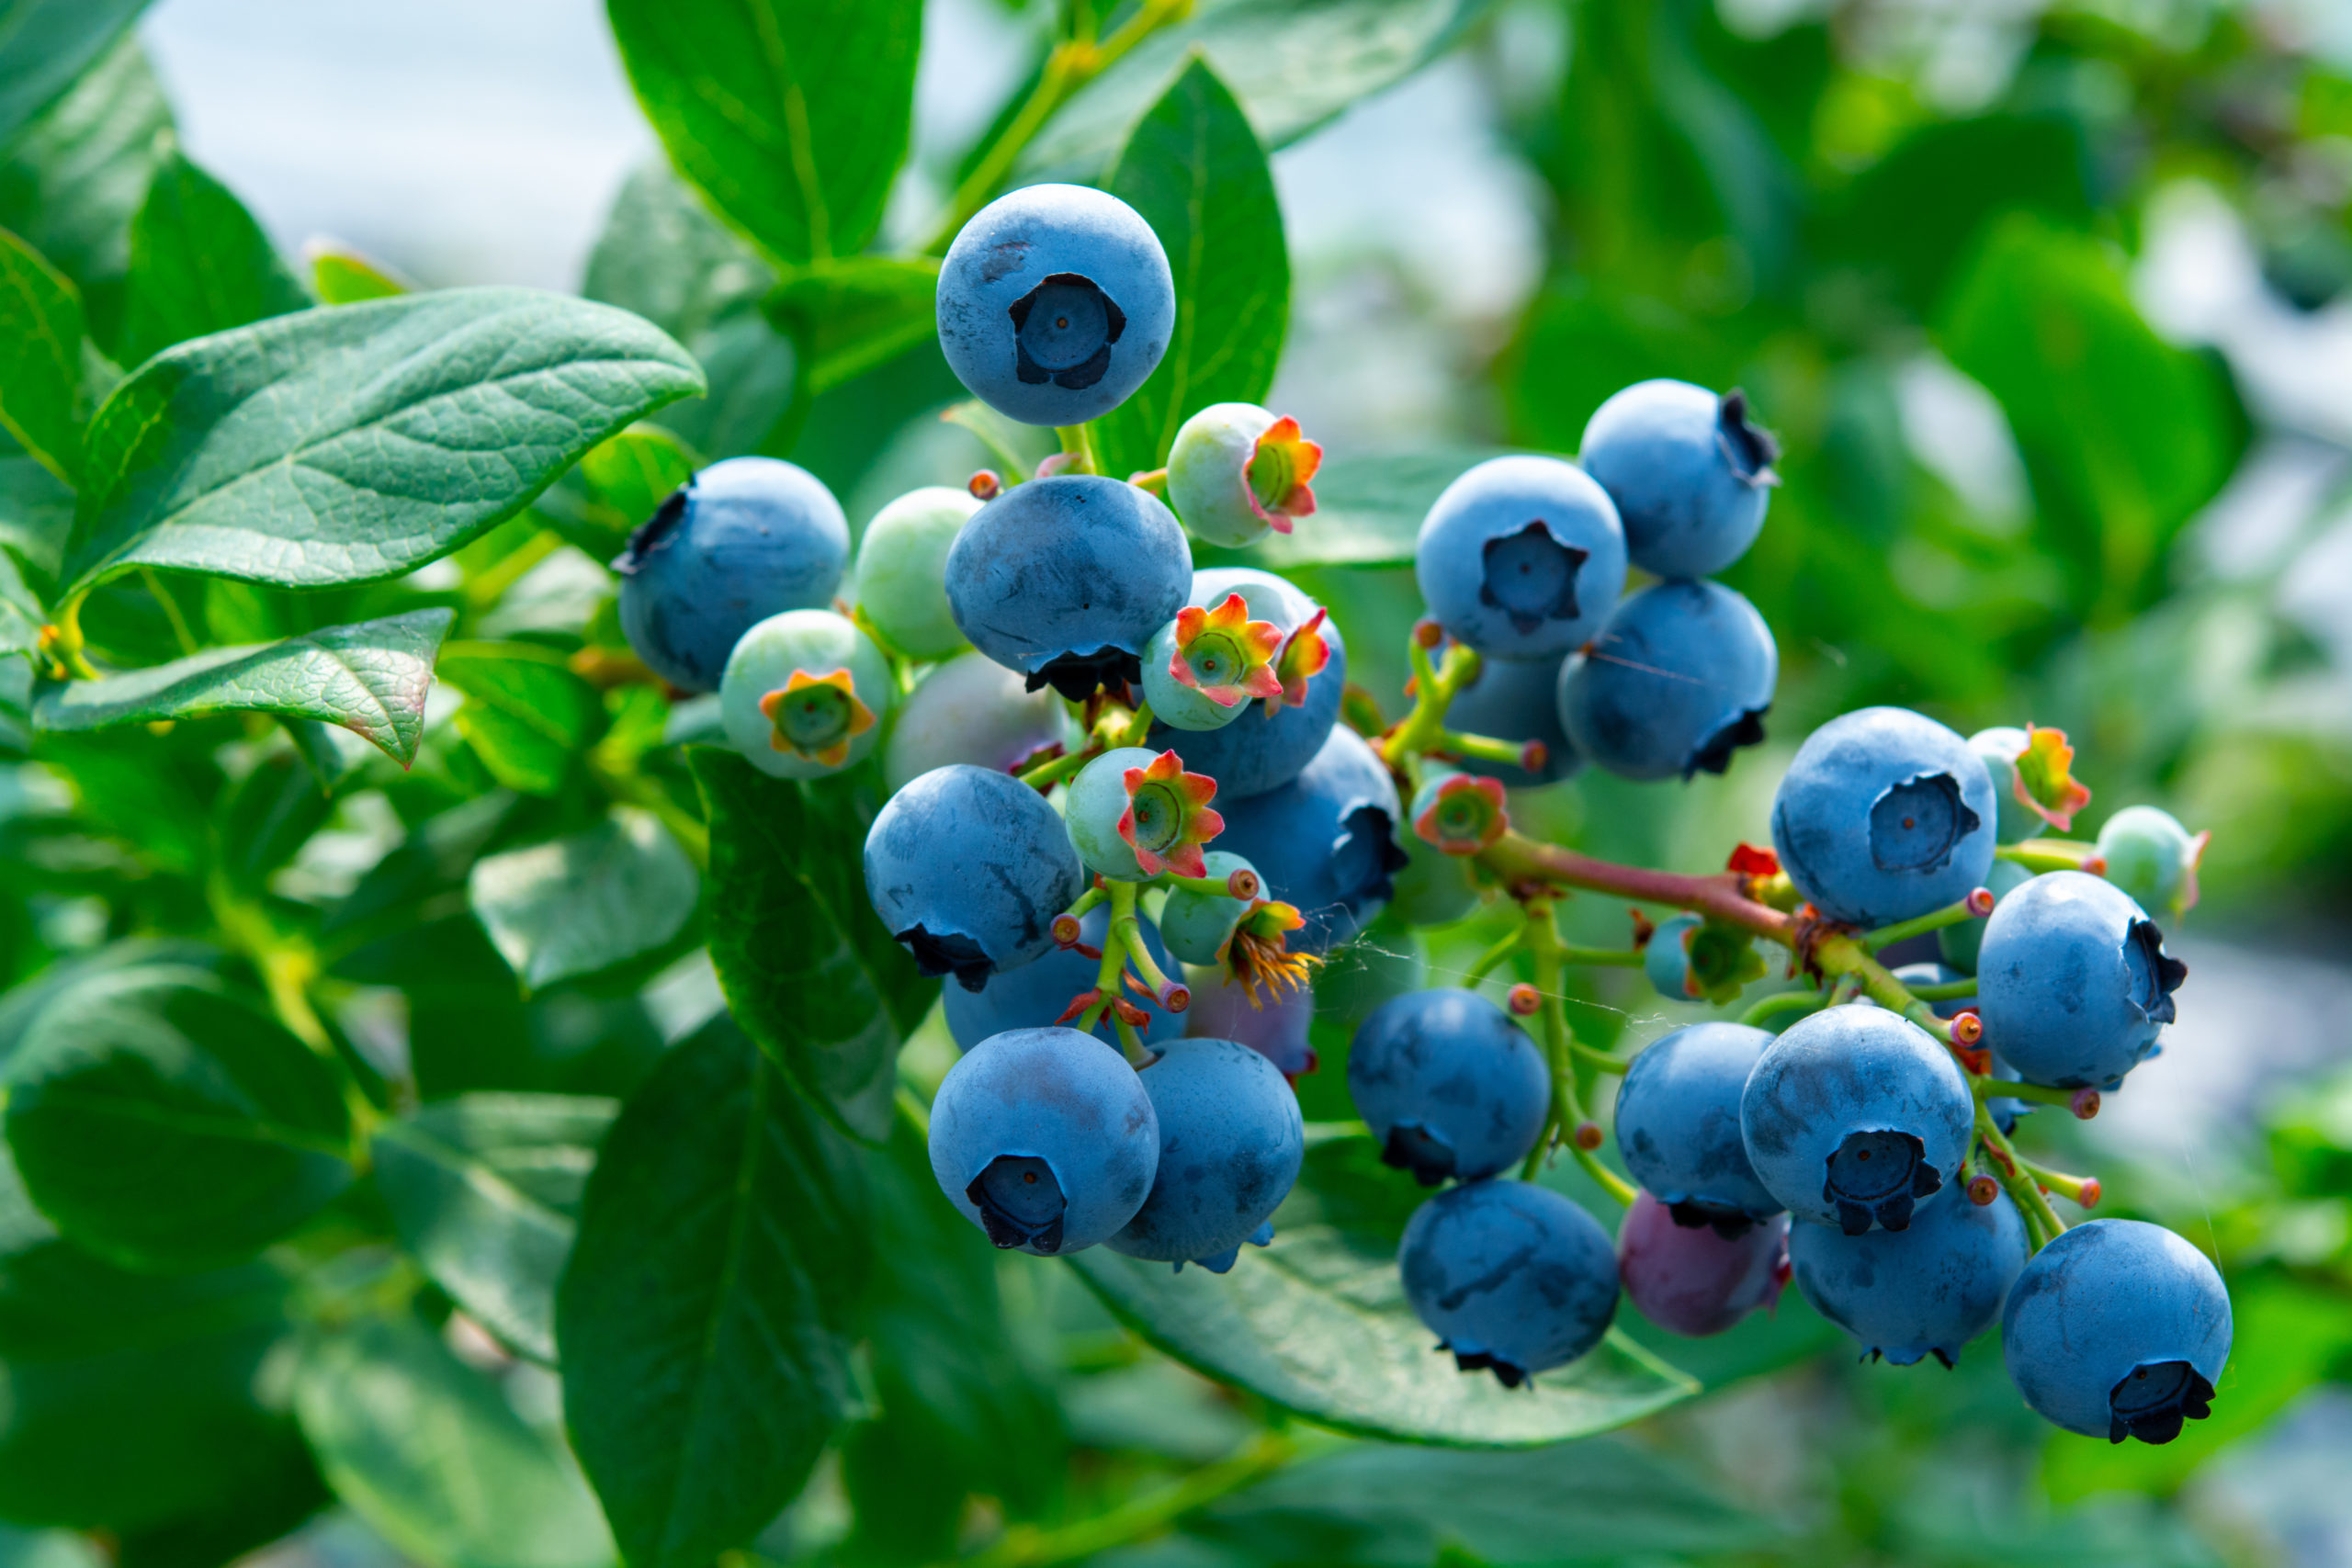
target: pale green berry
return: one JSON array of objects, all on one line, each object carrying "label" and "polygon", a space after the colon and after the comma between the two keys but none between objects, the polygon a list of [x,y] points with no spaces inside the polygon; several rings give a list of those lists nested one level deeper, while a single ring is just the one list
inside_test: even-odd
[{"label": "pale green berry", "polygon": [[895,499],[874,516],[862,536],[854,570],[853,592],[860,613],[889,643],[912,659],[942,659],[968,646],[951,612],[945,583],[945,561],[956,535],[982,503],[963,489],[936,486],[919,489]]}]

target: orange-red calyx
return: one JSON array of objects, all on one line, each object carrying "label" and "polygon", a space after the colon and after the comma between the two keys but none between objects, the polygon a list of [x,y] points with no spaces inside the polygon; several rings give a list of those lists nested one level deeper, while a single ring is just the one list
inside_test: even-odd
[{"label": "orange-red calyx", "polygon": [[1259,436],[1245,469],[1245,484],[1255,513],[1275,532],[1291,533],[1293,518],[1312,514],[1317,503],[1308,482],[1318,470],[1323,450],[1318,445],[1305,438],[1295,418],[1279,417]]},{"label": "orange-red calyx", "polygon": [[1139,867],[1147,878],[1171,870],[1184,876],[1202,877],[1207,874],[1201,846],[1223,831],[1223,818],[1207,807],[1217,792],[1215,779],[1185,772],[1175,750],[1163,750],[1148,767],[1125,769],[1123,778],[1129,803],[1116,825],[1120,837],[1134,851]]},{"label": "orange-red calyx", "polygon": [[1284,686],[1273,664],[1284,639],[1273,623],[1250,620],[1245,601],[1234,592],[1211,610],[1187,605],[1176,615],[1175,643],[1167,672],[1178,683],[1196,690],[1220,706],[1230,708],[1252,697],[1281,702]]},{"label": "orange-red calyx", "polygon": [[1509,827],[1504,787],[1498,780],[1457,773],[1443,780],[1413,825],[1416,834],[1448,855],[1473,856],[1500,839]]},{"label": "orange-red calyx", "polygon": [[875,728],[876,716],[856,695],[851,671],[842,668],[820,675],[802,670],[792,671],[785,686],[770,691],[758,701],[760,710],[772,725],[771,744],[774,749],[829,767],[845,762],[853,740]]},{"label": "orange-red calyx", "polygon": [[2075,751],[2063,729],[2029,724],[2026,728],[2028,747],[2014,759],[2016,798],[2061,832],[2070,829],[2075,815],[2090,802],[2091,791],[2070,775]]},{"label": "orange-red calyx", "polygon": [[1329,646],[1320,632],[1328,613],[1319,606],[1311,617],[1289,635],[1273,664],[1280,690],[1266,698],[1266,716],[1272,717],[1285,705],[1303,707],[1306,700],[1308,681],[1326,668],[1330,659]]}]

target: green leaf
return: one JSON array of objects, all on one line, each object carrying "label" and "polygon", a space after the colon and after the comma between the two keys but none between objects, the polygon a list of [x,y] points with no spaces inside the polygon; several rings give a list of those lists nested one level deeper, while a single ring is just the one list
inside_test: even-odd
[{"label": "green leaf", "polygon": [[74,491],[41,462],[24,453],[15,441],[0,430],[0,547],[11,551],[43,580],[54,579],[71,530],[75,500]]},{"label": "green leaf", "polygon": [[38,698],[34,714],[39,728],[54,731],[84,731],[234,711],[267,712],[340,725],[378,746],[405,765],[413,760],[422,736],[424,698],[433,675],[435,651],[452,621],[453,611],[435,608],[315,632],[266,646],[212,649],[173,663],[51,688]]},{"label": "green leaf", "polygon": [[600,443],[540,502],[540,509],[571,543],[599,560],[609,560],[624,551],[629,536],[650,518],[662,501],[692,477],[696,466],[692,453],[665,427],[641,423]]},{"label": "green leaf", "polygon": [[665,945],[681,931],[695,909],[700,878],[683,850],[652,815],[631,808],[617,808],[606,821],[584,833],[488,857],[475,863],[469,881],[469,902],[496,947],[526,987],[533,990],[598,973]]},{"label": "green leaf", "polygon": [[46,619],[37,597],[24,581],[14,556],[0,550],[0,657],[33,652],[39,646],[40,630]]},{"label": "green leaf", "polygon": [[334,1069],[268,1015],[199,971],[145,968],[100,975],[59,994],[33,1021],[8,1066],[6,1132],[28,1191],[70,1238],[123,1267],[174,1271],[237,1261],[294,1230],[350,1183],[348,1116]]},{"label": "green leaf", "polygon": [[0,8],[0,142],[7,140],[64,92],[138,17],[147,0],[11,0]]},{"label": "green leaf", "polygon": [[403,1244],[452,1300],[514,1348],[547,1364],[555,1360],[554,1293],[571,1244],[581,1190],[595,1160],[595,1146],[618,1110],[608,1099],[485,1092],[432,1104],[379,1129],[372,1143],[376,1179]]},{"label": "green leaf", "polygon": [[672,1050],[621,1111],[588,1183],[577,1240],[559,1292],[557,1326],[564,1372],[564,1405],[572,1440],[632,1568],[706,1568],[715,1555],[749,1540],[797,1493],[852,1399],[848,1321],[872,1254],[856,1157],[788,1091],[775,1067],[722,1016]]},{"label": "green leaf", "polygon": [[768,295],[764,308],[778,328],[792,335],[804,359],[807,390],[818,394],[879,365],[936,333],[935,299],[939,263],[932,258],[853,257],[790,276]]},{"label": "green leaf", "polygon": [[314,243],[309,248],[311,288],[322,303],[334,305],[357,303],[372,299],[396,297],[411,291],[410,286],[394,276],[387,268],[356,250],[337,245]]},{"label": "green leaf", "polygon": [[232,192],[174,149],[155,168],[145,199],[130,227],[130,260],[119,359],[134,365],[175,344],[309,308],[312,301],[253,217]]},{"label": "green leaf", "polygon": [[1129,400],[1096,423],[1110,473],[1122,474],[1164,466],[1178,427],[1192,412],[1218,401],[1259,402],[1271,388],[1287,325],[1290,276],[1280,208],[1266,158],[1239,105],[1206,62],[1196,56],[1131,133],[1108,178],[1108,189],[1143,215],[1166,248],[1173,273],[1177,315],[1171,341],[1156,370]]},{"label": "green leaf", "polygon": [[2188,518],[2216,491],[2236,460],[2237,420],[2221,375],[2210,361],[2165,343],[2145,324],[2129,298],[2120,265],[2105,243],[2020,212],[2003,221],[1954,283],[1937,337],[1953,364],[1983,384],[2001,404],[2025,459],[2039,509],[2038,530],[2064,562],[2076,613],[2109,620],[2138,607],[2162,588],[2165,547]]},{"label": "green leaf", "polygon": [[1291,534],[1270,534],[1250,547],[1248,561],[1272,570],[1325,565],[1375,566],[1409,564],[1413,559],[1419,531],[1427,512],[1446,485],[1478,462],[1501,454],[1501,449],[1461,447],[1370,454],[1328,452],[1312,483],[1317,507],[1312,514],[1295,520]]},{"label": "green leaf", "polygon": [[596,442],[659,406],[703,389],[700,372],[682,348],[642,321],[607,307],[528,289],[457,289],[297,313],[177,346],[141,366],[97,411],[86,437],[84,493],[65,570],[74,590],[136,564],[196,570],[299,587],[362,581],[400,574],[454,549],[514,513]]},{"label": "green leaf", "polygon": [[537,644],[461,642],[444,648],[435,672],[469,699],[455,716],[458,728],[496,782],[508,788],[539,795],[558,794],[569,777],[572,761],[601,729],[605,711],[594,689],[570,670],[562,655]]},{"label": "green leaf", "polygon": [[1049,175],[1091,181],[1105,167],[1138,117],[1186,67],[1187,56],[1197,51],[1232,90],[1265,147],[1277,150],[1320,126],[1354,102],[1401,81],[1451,44],[1486,6],[1487,0],[1203,0],[1186,21],[1154,34],[1064,104],[1022,160],[1024,182]]},{"label": "green leaf", "polygon": [[679,172],[702,190],[719,215],[780,263],[856,255],[877,231],[891,184],[907,149],[922,13],[918,0],[610,0],[607,10],[630,83]]},{"label": "green leaf", "polygon": [[1093,1248],[1069,1260],[1114,1314],[1158,1347],[1207,1376],[1239,1386],[1322,1425],[1370,1437],[1461,1448],[1531,1448],[1620,1427],[1692,1395],[1700,1386],[1614,1328],[1596,1350],[1512,1392],[1487,1376],[1468,1376],[1431,1350],[1432,1338],[1405,1303],[1396,1264],[1396,1234],[1410,1208],[1391,1181],[1385,1192],[1366,1179],[1375,1155],[1368,1135],[1318,1142],[1295,1189],[1275,1218],[1276,1242],[1265,1250],[1250,1249],[1228,1276],[1170,1269]]},{"label": "green leaf", "polygon": [[849,778],[820,781],[806,786],[763,774],[732,750],[707,746],[689,752],[711,829],[709,948],[729,1009],[745,1032],[786,1070],[792,1083],[846,1130],[869,1140],[884,1137],[891,1123],[897,1047],[937,992],[872,913],[864,888],[861,851],[867,825]]},{"label": "green leaf", "polygon": [[593,1498],[557,1442],[525,1424],[493,1382],[460,1362],[420,1318],[402,1313],[312,1331],[295,1371],[294,1404],[300,1426],[337,1496],[407,1559],[429,1568],[601,1568],[613,1561],[612,1542]]},{"label": "green leaf", "polygon": [[71,283],[19,237],[0,229],[0,424],[58,478],[72,483],[77,469],[84,414],[82,377],[85,328],[81,303]]}]

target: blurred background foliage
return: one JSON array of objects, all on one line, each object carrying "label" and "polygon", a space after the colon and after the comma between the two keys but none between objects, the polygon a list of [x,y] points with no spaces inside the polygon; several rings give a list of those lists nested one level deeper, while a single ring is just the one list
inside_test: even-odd
[{"label": "blurred background foliage", "polygon": [[[752,1555],[778,1562],[1114,1562],[1129,1568],[1272,1563],[2337,1564],[2352,1553],[2352,1136],[2344,942],[2352,905],[2352,20],[2324,0],[1203,0],[1229,28],[1212,51],[1270,150],[1293,237],[1289,347],[1270,401],[1328,445],[1327,519],[1357,542],[1296,571],[1347,631],[1356,679],[1396,712],[1419,509],[1468,454],[1506,446],[1569,452],[1603,396],[1651,375],[1743,387],[1787,449],[1769,527],[1731,577],[1776,629],[1784,668],[1768,749],[1686,788],[1585,778],[1516,799],[1519,818],[1595,852],[1701,871],[1762,829],[1778,761],[1820,719],[1873,701],[1918,705],[1962,728],[2029,720],[2066,728],[2103,813],[2147,799],[2214,833],[2174,1047],[2094,1124],[2034,1127],[2044,1148],[2102,1174],[2111,1211],[2158,1216],[2220,1252],[2238,1310],[2237,1352],[2213,1418],[2163,1450],[2053,1437],[2017,1404],[1988,1343],[1951,1371],[1866,1367],[1795,1298],[1723,1339],[1687,1346],[1632,1325],[1708,1393],[1615,1435],[1520,1454],[1410,1450],[1318,1434],[1148,1349],[1061,1268],[997,1258],[933,1202],[912,1149],[875,1205],[877,1244],[917,1273],[860,1373],[856,1420]],[[691,802],[655,694],[533,675],[458,641],[415,769],[353,754],[323,732],[224,750],[222,721],[150,737],[43,738],[40,761],[0,767],[0,979],[26,979],[119,938],[202,928],[224,910],[299,910],[318,922],[336,1047],[356,1070],[427,1104],[477,1089],[621,1097],[716,1005],[693,921],[628,964],[527,992],[467,908],[465,869],[481,854],[589,827],[604,807],[580,782],[637,774]],[[452,1314],[442,1336],[381,1327],[397,1386],[348,1377],[313,1330],[416,1280],[306,1274],[299,1245],[243,1269],[184,1278],[126,1274],[62,1242],[17,1197],[0,1225],[0,1562],[200,1568],[261,1547],[278,1563],[594,1568],[611,1551],[570,1465],[550,1457],[556,1383]],[[629,176],[576,286],[661,322],[706,362],[713,392],[662,421],[695,455],[786,454],[825,478],[860,524],[894,493],[1003,459],[944,412],[961,394],[927,337],[826,339],[842,302],[778,298],[773,273],[656,161]],[[401,583],[300,596],[225,581],[122,579],[88,607],[93,649],[128,665],[432,603],[458,611],[458,637],[592,655],[621,649],[601,564],[676,476],[659,440],[603,450],[523,517]],[[270,298],[217,304],[244,321],[300,287],[233,194],[173,150],[171,109],[134,35],[0,147],[0,223],[22,231],[82,287],[96,338],[125,364],[202,322],[146,321],[125,304],[164,175],[181,213]],[[982,60],[946,129],[921,122],[882,238],[914,243],[1035,74],[1057,19],[1047,1],[940,3],[932,36]],[[1308,1116],[1342,1121],[1348,1030],[1379,997],[1459,969],[1490,933],[1476,920],[1425,937],[1382,929],[1322,983]],[[1023,172],[1091,177],[1179,61],[1152,55],[1072,105]],[[1322,1219],[1392,1236],[1406,1201],[1338,1146],[1314,1183]],[[1643,1039],[1699,1014],[1604,972],[1576,1010],[1592,1037]],[[58,501],[28,457],[0,455],[0,572]],[[313,247],[311,288],[366,292],[373,263]],[[432,283],[482,280],[385,238],[374,247]],[[1422,143],[1471,146],[1487,197],[1464,191]],[[409,1436],[400,1455],[367,1452],[352,1408]],[[1579,901],[1585,936],[1622,940],[1623,912]],[[0,689],[0,743],[22,754],[21,694]],[[579,1169],[543,1171],[552,1212],[577,1203]],[[944,1067],[935,1022],[908,1054],[916,1077]],[[1302,1455],[1262,1481],[1269,1441]]]}]

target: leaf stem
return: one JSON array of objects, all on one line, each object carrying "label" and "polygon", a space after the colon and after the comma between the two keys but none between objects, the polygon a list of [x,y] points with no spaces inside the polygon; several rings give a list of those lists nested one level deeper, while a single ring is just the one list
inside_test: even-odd
[{"label": "leaf stem", "polygon": [[1507,934],[1494,943],[1476,960],[1463,979],[1464,988],[1474,989],[1523,945],[1525,933],[1523,925],[1515,925]]},{"label": "leaf stem", "polygon": [[[1477,652],[1459,643],[1447,648],[1441,661],[1432,661],[1420,627],[1417,628],[1408,646],[1413,671],[1414,707],[1376,747],[1382,758],[1393,769],[1402,769],[1409,758],[1449,749],[1443,721],[1453,696],[1476,675],[1481,664]],[[1515,762],[1520,759],[1517,747],[1507,760]],[[1435,623],[1423,623],[1433,630]],[[1458,736],[1453,739],[1476,739]]]},{"label": "leaf stem", "polygon": [[1440,728],[1428,750],[1435,752],[1512,766],[1520,766],[1526,753],[1527,743],[1447,730]]},{"label": "leaf stem", "polygon": [[990,1548],[973,1556],[953,1560],[956,1568],[1057,1568],[1158,1534],[1179,1519],[1218,1498],[1244,1489],[1282,1469],[1296,1456],[1295,1445],[1282,1432],[1262,1432],[1237,1455],[1198,1469],[1166,1488],[1137,1498],[1094,1517],[1046,1530],[1016,1525]]},{"label": "leaf stem", "polygon": [[1153,717],[1149,702],[1139,700],[1132,716],[1116,742],[1121,747],[1141,747],[1148,740]]},{"label": "leaf stem", "polygon": [[1931,1002],[1975,998],[1978,991],[1978,983],[1973,976],[1959,980],[1939,984],[1914,984],[1909,987],[1912,995],[1917,999]]}]

